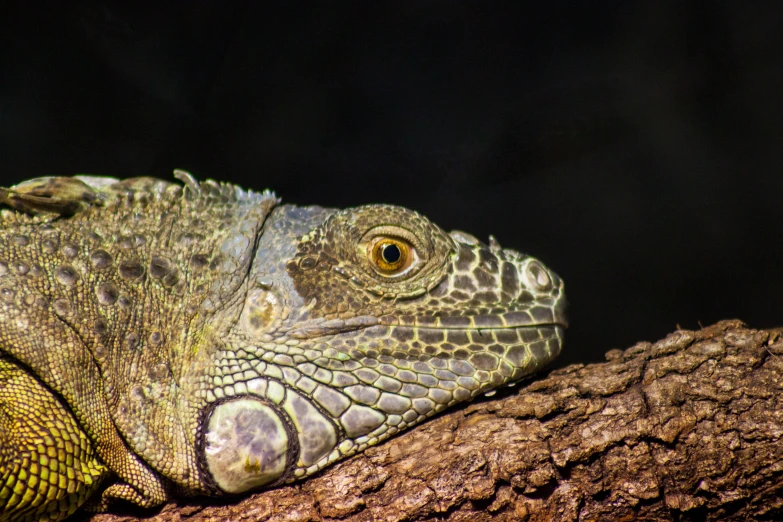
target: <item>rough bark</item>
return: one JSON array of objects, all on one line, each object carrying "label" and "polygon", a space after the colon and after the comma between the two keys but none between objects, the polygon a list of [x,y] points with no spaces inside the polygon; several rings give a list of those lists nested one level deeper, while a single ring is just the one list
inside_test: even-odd
[{"label": "rough bark", "polygon": [[170,503],[159,510],[133,515],[94,515],[94,522],[136,521],[135,515],[161,521],[188,520],[340,521],[344,522],[422,520],[456,521],[783,520],[783,444],[783,337],[780,330],[752,330],[739,321],[725,321],[698,331],[676,331],[657,343],[643,342],[625,350],[611,350],[605,363],[570,366],[537,378],[505,397],[482,400],[450,412],[333,467],[308,481],[221,504],[214,500],[194,499]]}]

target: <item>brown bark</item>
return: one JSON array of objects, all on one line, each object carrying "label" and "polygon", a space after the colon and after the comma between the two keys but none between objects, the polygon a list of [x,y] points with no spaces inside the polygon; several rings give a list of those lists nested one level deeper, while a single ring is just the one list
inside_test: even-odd
[{"label": "brown bark", "polygon": [[[194,499],[172,503],[144,515],[153,520],[193,520],[336,521],[340,522],[422,520],[481,521],[779,520],[783,519],[783,443],[783,337],[780,330],[753,330],[738,321],[725,321],[698,331],[677,331],[655,344],[643,342],[625,350],[611,350],[605,363],[569,366],[540,377],[508,396],[492,400],[486,399],[450,412],[333,467],[300,484],[260,493],[226,504]],[[96,515],[95,522],[136,520],[127,516]]]}]

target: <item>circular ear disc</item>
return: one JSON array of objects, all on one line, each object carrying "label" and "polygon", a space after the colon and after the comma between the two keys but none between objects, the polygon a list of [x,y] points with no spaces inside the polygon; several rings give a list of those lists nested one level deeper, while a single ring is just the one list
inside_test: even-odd
[{"label": "circular ear disc", "polygon": [[[338,441],[336,428],[311,401],[295,391],[284,387],[275,381],[256,379],[248,383],[248,387],[254,395],[238,396],[230,400],[218,403],[207,418],[204,442],[204,455],[209,473],[223,492],[238,493],[279,481],[291,473],[299,473],[319,463],[325,464],[324,459],[333,452]],[[314,394],[315,400],[323,402],[325,407],[334,407],[335,394],[327,390]],[[346,413],[346,419],[353,418]]]},{"label": "circular ear disc", "polygon": [[258,400],[250,398],[241,398],[219,404],[214,409],[208,420],[205,436],[204,452],[209,471],[219,487],[227,493],[238,493],[273,482],[285,472],[289,447],[289,437],[283,420],[274,409]]}]

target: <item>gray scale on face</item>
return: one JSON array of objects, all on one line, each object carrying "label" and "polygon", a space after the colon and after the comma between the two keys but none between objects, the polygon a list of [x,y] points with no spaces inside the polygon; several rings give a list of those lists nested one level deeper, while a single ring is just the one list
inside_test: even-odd
[{"label": "gray scale on face", "polygon": [[272,380],[268,382],[267,391],[267,398],[271,401],[276,404],[280,404],[284,400],[286,392],[286,388],[277,381]]},{"label": "gray scale on face", "polygon": [[464,361],[460,360],[449,360],[449,368],[454,374],[463,376],[467,375],[471,375],[475,372],[475,368],[468,363]]},{"label": "gray scale on face", "polygon": [[299,364],[297,366],[298,370],[303,374],[312,377],[318,369],[314,364],[307,362],[309,363]]},{"label": "gray scale on face", "polygon": [[540,333],[538,330],[530,329],[524,329],[520,331],[520,337],[523,343],[528,344],[538,340],[540,340]]},{"label": "gray scale on face", "polygon": [[503,376],[498,372],[492,372],[490,376],[490,384],[491,386],[496,387],[501,386],[504,382],[505,380]]},{"label": "gray scale on face", "polygon": [[289,390],[282,405],[283,409],[288,413],[295,427],[299,441],[299,459],[296,466],[303,467],[311,466],[330,453],[337,443],[337,433],[335,428],[309,401],[298,394]]},{"label": "gray scale on face", "polygon": [[467,400],[471,397],[471,393],[467,390],[463,388],[456,388],[453,392],[453,397],[458,401],[462,401]]},{"label": "gray scale on face", "polygon": [[478,370],[473,376],[475,379],[481,383],[485,383],[490,381],[491,373],[487,371],[482,370]]},{"label": "gray scale on face", "polygon": [[117,304],[123,309],[127,311],[132,307],[134,303],[132,299],[128,295],[121,292],[117,300]]},{"label": "gray scale on face", "polygon": [[547,358],[549,354],[548,346],[543,342],[534,342],[529,345],[530,352],[533,357],[539,360],[543,360]]},{"label": "gray scale on face", "polygon": [[438,404],[449,404],[453,398],[452,394],[448,391],[441,388],[430,388],[428,391],[428,397]]},{"label": "gray scale on face", "polygon": [[437,386],[439,381],[437,378],[432,375],[426,374],[418,374],[418,383],[425,387],[430,388]]},{"label": "gray scale on face", "polygon": [[317,382],[307,377],[301,377],[296,383],[296,387],[300,390],[304,392],[309,395],[312,394],[313,390],[318,386]]},{"label": "gray scale on face", "polygon": [[529,350],[528,346],[524,345],[516,345],[508,349],[504,358],[516,366],[519,367],[523,366],[527,364],[529,359]]},{"label": "gray scale on face", "polygon": [[432,367],[427,363],[423,361],[417,361],[412,364],[412,370],[419,374],[431,374],[433,371]]},{"label": "gray scale on face", "polygon": [[411,365],[411,361],[404,359],[408,354],[401,352],[395,352],[394,357],[394,364],[401,370],[406,370],[410,369]]},{"label": "gray scale on face", "polygon": [[283,376],[281,368],[275,365],[270,365],[265,366],[267,367],[264,370],[264,375],[275,379],[282,380]]},{"label": "gray scale on face", "polygon": [[432,328],[425,328],[417,332],[417,336],[420,341],[426,344],[436,345],[444,342],[446,331]]},{"label": "gray scale on face", "polygon": [[343,391],[352,399],[357,402],[369,405],[375,404],[380,396],[380,391],[374,387],[361,385],[353,385],[355,386],[346,387]]},{"label": "gray scale on face", "polygon": [[403,422],[401,415],[393,414],[387,416],[387,420],[386,424],[390,427],[388,433],[393,434],[398,431],[398,426]]},{"label": "gray scale on face", "polygon": [[490,353],[483,352],[483,353],[472,354],[469,360],[472,368],[476,369],[489,371],[497,369],[500,362],[496,356]]},{"label": "gray scale on face", "polygon": [[247,369],[242,372],[242,380],[244,381],[248,381],[259,377],[259,375],[255,370],[249,369]]},{"label": "gray scale on face", "polygon": [[382,413],[370,407],[353,404],[340,416],[340,421],[347,436],[353,438],[365,435],[373,430],[385,422],[386,416]]},{"label": "gray scale on face", "polygon": [[267,379],[258,378],[247,381],[246,385],[248,393],[256,395],[260,397],[266,397],[268,383]]},{"label": "gray scale on face", "polygon": [[[405,397],[390,393],[382,393],[377,404],[377,408],[389,414],[401,414],[411,409],[412,405],[411,400]],[[388,422],[391,423],[391,417]]]},{"label": "gray scale on face", "polygon": [[335,418],[340,417],[348,408],[351,404],[350,399],[343,394],[328,386],[319,385],[313,393],[313,398],[330,414]]},{"label": "gray scale on face", "polygon": [[317,381],[321,383],[330,383],[333,378],[332,372],[328,370],[322,368],[318,368],[312,377]]},{"label": "gray scale on face", "polygon": [[395,379],[385,376],[381,376],[374,384],[374,386],[381,390],[394,393],[398,392],[402,388],[402,383]]},{"label": "gray scale on face", "polygon": [[454,381],[439,381],[438,387],[444,390],[450,391],[451,392],[455,391],[458,387],[457,383]]},{"label": "gray scale on face", "polygon": [[387,376],[393,376],[397,374],[398,368],[393,364],[381,364],[375,369],[383,375],[379,379],[383,378]]},{"label": "gray scale on face", "polygon": [[[370,357],[366,357],[361,360],[361,364],[366,368],[372,368],[374,369],[378,367],[380,363],[379,364],[378,360]],[[372,349],[373,353],[378,353],[373,350]]]},{"label": "gray scale on face", "polygon": [[370,384],[374,383],[380,376],[376,371],[371,369],[365,368],[361,368],[354,372],[354,375],[365,383]]},{"label": "gray scale on face", "polygon": [[296,382],[301,378],[301,374],[293,368],[283,367],[281,370],[283,374],[284,381],[290,385],[296,385]]},{"label": "gray scale on face", "polygon": [[447,370],[436,370],[434,373],[435,377],[442,381],[456,381],[457,375]]},{"label": "gray scale on face", "polygon": [[[340,367],[347,371],[353,371],[362,368],[362,365],[358,361],[349,359],[342,361],[333,361],[339,363]],[[341,356],[345,354],[336,354],[335,357]],[[371,370],[368,371],[371,372],[373,371]],[[366,375],[371,375],[370,373]]]},{"label": "gray scale on face", "polygon": [[440,357],[433,357],[429,362],[430,366],[436,369],[440,369],[442,370],[448,367],[448,360]]},{"label": "gray scale on face", "polygon": [[404,396],[413,398],[418,397],[423,397],[427,395],[428,390],[424,387],[417,384],[405,383],[402,387],[399,393]]},{"label": "gray scale on face", "polygon": [[408,370],[401,370],[397,372],[396,377],[398,379],[404,383],[414,383],[418,381],[418,377],[416,373]]},{"label": "gray scale on face", "polygon": [[416,411],[412,410],[409,410],[402,415],[403,421],[405,422],[406,426],[406,427],[410,425],[418,419],[419,415]]},{"label": "gray scale on face", "polygon": [[436,405],[436,403],[428,398],[424,397],[425,398],[416,398],[412,400],[412,404],[415,411],[422,415],[428,415],[434,413]]},{"label": "gray scale on face", "polygon": [[514,329],[502,329],[500,330],[493,331],[494,339],[502,345],[506,346],[513,345],[519,342],[518,330]]},{"label": "gray scale on face", "polygon": [[498,368],[498,372],[504,379],[509,380],[514,373],[515,369],[509,362],[505,360],[500,360]]},{"label": "gray scale on face", "polygon": [[471,391],[478,389],[479,384],[475,378],[471,377],[459,377],[456,382],[461,387]]},{"label": "gray scale on face", "polygon": [[276,364],[283,366],[295,366],[294,360],[291,356],[286,354],[279,353],[274,356],[273,361]]},{"label": "gray scale on face", "polygon": [[358,384],[359,380],[352,374],[340,371],[333,371],[332,374],[332,378],[331,385],[338,387],[343,388],[351,385]]}]

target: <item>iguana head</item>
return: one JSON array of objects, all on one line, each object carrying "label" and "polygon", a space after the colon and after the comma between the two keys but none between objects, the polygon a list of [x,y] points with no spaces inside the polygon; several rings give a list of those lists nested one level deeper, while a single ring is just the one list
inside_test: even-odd
[{"label": "iguana head", "polygon": [[266,220],[255,250],[241,308],[197,394],[209,403],[201,428],[202,465],[221,491],[235,493],[266,484],[282,483],[311,474],[337,459],[360,451],[452,405],[505,385],[512,384],[551,361],[560,352],[566,320],[563,282],[537,259],[501,247],[492,238],[487,246],[464,232],[447,233],[414,211],[390,205],[370,205],[341,211],[285,205],[275,208]]}]

